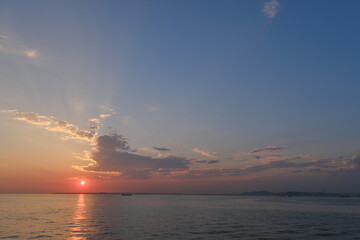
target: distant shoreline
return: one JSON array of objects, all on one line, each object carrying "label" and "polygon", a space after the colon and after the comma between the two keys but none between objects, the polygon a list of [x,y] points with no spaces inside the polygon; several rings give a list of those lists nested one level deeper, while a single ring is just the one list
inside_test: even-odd
[{"label": "distant shoreline", "polygon": [[337,193],[315,192],[298,192],[294,191],[286,192],[278,192],[278,193],[266,191],[254,191],[250,192],[247,192],[227,194],[215,194],[209,193],[199,194],[193,193],[195,194],[185,193],[157,193],[135,192],[63,192],[51,193],[54,194],[87,194],[110,195],[122,195],[126,194],[143,195],[185,195],[183,196],[190,195],[196,195],[200,196],[204,195],[204,196],[208,195],[213,196],[269,196],[292,197],[331,197],[348,198],[353,197],[359,198],[360,194],[343,194]]}]

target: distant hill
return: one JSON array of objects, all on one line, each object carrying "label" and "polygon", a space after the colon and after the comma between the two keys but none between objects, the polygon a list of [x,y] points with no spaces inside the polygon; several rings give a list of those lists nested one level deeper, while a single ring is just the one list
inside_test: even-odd
[{"label": "distant hill", "polygon": [[275,193],[267,191],[255,191],[251,192],[244,192],[239,195],[250,196],[278,196],[297,197],[360,197],[360,195],[356,195],[352,194],[348,195],[349,194],[328,193],[322,192],[298,192],[294,191],[286,192]]}]

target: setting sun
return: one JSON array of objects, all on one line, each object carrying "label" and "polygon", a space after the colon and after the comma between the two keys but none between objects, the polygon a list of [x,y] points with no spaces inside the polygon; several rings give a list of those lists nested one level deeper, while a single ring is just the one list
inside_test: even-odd
[{"label": "setting sun", "polygon": [[81,180],[81,185],[85,185],[86,182],[83,180],[82,182]]}]

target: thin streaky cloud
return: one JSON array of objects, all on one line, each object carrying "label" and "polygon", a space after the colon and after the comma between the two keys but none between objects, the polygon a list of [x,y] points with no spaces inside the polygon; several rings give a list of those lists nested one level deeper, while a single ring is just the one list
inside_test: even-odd
[{"label": "thin streaky cloud", "polygon": [[11,110],[0,110],[0,113],[14,113],[18,111],[15,109]]},{"label": "thin streaky cloud", "polygon": [[192,151],[197,153],[205,157],[207,157],[213,159],[218,159],[218,157],[214,154],[216,154],[215,152],[211,153],[207,152],[202,149],[198,148],[193,148]]},{"label": "thin streaky cloud", "polygon": [[107,106],[102,105],[98,107],[101,107],[99,108],[106,112],[108,113],[103,113],[98,116],[101,118],[107,118],[112,116],[116,114],[117,114],[112,108]]},{"label": "thin streaky cloud", "polygon": [[101,119],[102,118],[106,118],[111,116],[111,114],[100,114]]},{"label": "thin streaky cloud", "polygon": [[260,177],[264,174],[277,174],[281,173],[285,175],[291,175],[295,173],[300,174],[327,175],[343,174],[345,172],[351,172],[358,171],[360,164],[360,159],[359,155],[355,155],[350,158],[331,158],[308,160],[304,159],[300,156],[289,158],[285,158],[279,161],[276,161],[265,164],[260,164],[248,167],[240,168],[225,168],[197,169],[191,169],[175,176],[178,178],[210,178],[231,176],[234,177],[253,177],[255,176]]}]

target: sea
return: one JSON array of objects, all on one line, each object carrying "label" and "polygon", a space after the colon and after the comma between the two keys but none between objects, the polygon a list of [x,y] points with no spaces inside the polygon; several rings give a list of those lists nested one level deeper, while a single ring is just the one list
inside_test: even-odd
[{"label": "sea", "polygon": [[118,194],[0,194],[0,239],[71,239],[75,240],[106,239],[131,240],[175,240],[179,239],[188,240],[264,239],[360,239],[360,198],[352,198],[298,197],[260,196],[212,195],[166,195],[134,194],[130,196],[123,196]]}]

